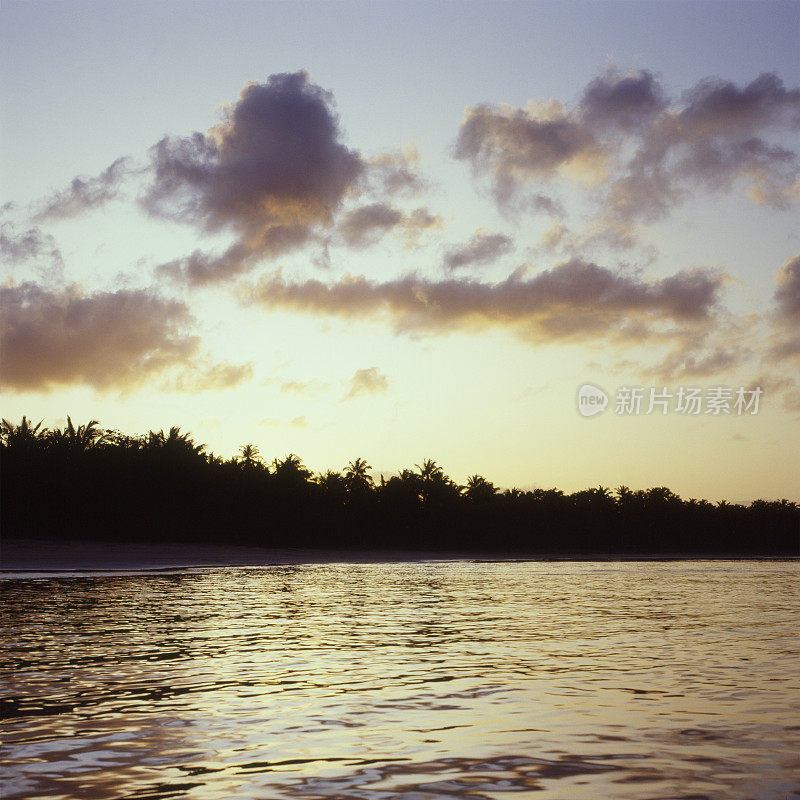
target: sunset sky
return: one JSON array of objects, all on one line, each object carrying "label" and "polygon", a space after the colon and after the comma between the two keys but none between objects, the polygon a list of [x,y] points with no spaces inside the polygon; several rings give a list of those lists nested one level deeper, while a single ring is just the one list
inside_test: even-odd
[{"label": "sunset sky", "polygon": [[[226,458],[251,441],[267,459],[296,452],[312,470],[339,468],[359,455],[385,476],[432,457],[459,483],[476,471],[504,487],[668,486],[683,496],[736,501],[800,496],[800,2],[756,2],[238,2],[4,3],[0,12],[0,227],[2,278],[1,416],[16,421],[24,414],[51,426],[97,418],[107,427],[136,434],[177,424]],[[730,413],[685,414],[675,408],[680,389],[699,388],[704,401],[717,386],[732,390]],[[586,419],[577,411],[577,389],[589,382],[610,397],[606,411]],[[736,389],[763,388],[757,415],[735,411]],[[641,414],[616,413],[619,390],[643,388]],[[650,388],[673,395],[667,413],[646,413]]]}]

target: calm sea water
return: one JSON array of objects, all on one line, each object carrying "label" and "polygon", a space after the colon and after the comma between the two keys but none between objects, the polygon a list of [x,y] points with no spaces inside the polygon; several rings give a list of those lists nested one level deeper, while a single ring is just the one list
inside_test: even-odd
[{"label": "calm sea water", "polygon": [[404,564],[315,565],[3,580],[2,694],[5,699],[3,798],[228,798],[374,800],[609,798],[800,798],[800,682],[798,624],[800,564],[793,562],[556,563],[463,561]]}]

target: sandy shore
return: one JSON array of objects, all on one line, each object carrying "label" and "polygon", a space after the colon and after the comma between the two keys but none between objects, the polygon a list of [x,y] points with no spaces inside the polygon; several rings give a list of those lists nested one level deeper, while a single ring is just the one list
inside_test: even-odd
[{"label": "sandy shore", "polygon": [[58,542],[31,539],[3,538],[0,542],[0,571],[7,574],[16,572],[101,571],[150,570],[204,567],[342,563],[388,563],[442,560],[481,560],[590,561],[709,560],[744,560],[765,557],[730,554],[707,555],[689,554],[636,554],[620,555],[598,554],[544,554],[436,553],[417,551],[344,551],[313,549],[281,549],[238,546],[199,545],[185,543],[127,544],[69,540]]},{"label": "sandy shore", "polygon": [[[220,566],[257,566],[312,563],[365,563],[400,562],[439,559],[481,558],[481,555],[452,553],[435,554],[410,551],[339,551],[308,549],[275,549],[254,547],[180,544],[122,544],[91,541],[70,541],[56,542],[3,538],[0,544],[0,571],[29,571],[140,570]],[[498,558],[487,554],[486,558]]]}]

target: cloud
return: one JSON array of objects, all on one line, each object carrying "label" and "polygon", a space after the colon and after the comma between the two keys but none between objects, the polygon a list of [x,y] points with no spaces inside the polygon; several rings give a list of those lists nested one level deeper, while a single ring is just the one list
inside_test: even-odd
[{"label": "cloud", "polygon": [[211,390],[222,390],[234,388],[251,379],[253,375],[253,362],[240,365],[223,362],[206,368],[199,368],[193,364],[173,380],[166,383],[164,387],[171,391],[186,392],[199,392]]},{"label": "cloud", "polygon": [[307,427],[307,419],[303,414],[302,416],[298,416],[287,422],[275,418],[269,417],[261,419],[258,423],[260,426],[269,427],[279,427],[288,426],[299,429]]},{"label": "cloud", "polygon": [[282,383],[280,387],[281,392],[287,394],[293,394],[307,396],[316,396],[322,391],[328,388],[328,384],[324,382],[315,380],[305,381],[290,380]]},{"label": "cloud", "polygon": [[800,90],[787,90],[780,79],[773,73],[764,73],[741,89],[731,82],[715,78],[707,78],[700,81],[684,95],[685,106],[680,115],[682,123],[694,132],[714,136],[721,134],[731,134],[749,136],[765,127],[787,125],[792,130],[800,130]]},{"label": "cloud", "polygon": [[147,207],[158,214],[200,222],[212,232],[230,226],[257,237],[277,223],[326,221],[365,167],[360,155],[341,144],[338,119],[332,109],[332,95],[311,82],[307,72],[271,75],[266,84],[247,83],[242,90],[236,103],[226,108],[224,120],[206,135],[199,133],[180,139],[165,137],[152,150],[154,177],[146,196]]},{"label": "cloud", "polygon": [[56,193],[40,202],[40,208],[33,218],[38,221],[67,218],[95,209],[116,198],[119,194],[122,182],[131,172],[128,158],[119,158],[97,176],[90,178],[75,177],[67,188]]},{"label": "cloud", "polygon": [[20,233],[16,233],[12,224],[7,222],[0,225],[0,261],[12,267],[32,261],[41,275],[50,279],[60,276],[63,269],[63,259],[52,235],[44,234],[37,226]]},{"label": "cloud", "polygon": [[797,153],[778,140],[767,139],[800,130],[800,89],[787,89],[775,74],[764,74],[742,87],[718,78],[705,78],[673,103],[655,76],[646,70],[624,75],[612,70],[588,83],[577,105],[568,109],[555,100],[519,108],[501,105],[480,105],[468,109],[455,146],[455,157],[470,163],[476,175],[487,177],[496,198],[502,206],[525,207],[526,191],[557,179],[590,181],[600,210],[599,221],[620,228],[663,218],[694,191],[727,192],[741,183],[753,201],[784,208],[800,199],[800,170]]},{"label": "cloud", "polygon": [[787,360],[796,360],[800,361],[800,333],[793,335],[786,335],[778,336],[775,344],[773,344],[769,351],[769,356],[773,359],[778,361]]},{"label": "cloud", "polygon": [[797,154],[777,143],[771,144],[762,138],[770,133],[791,133],[800,129],[800,90],[788,90],[775,74],[763,74],[744,87],[716,78],[705,78],[684,94],[682,108],[659,119],[640,154],[634,175],[640,176],[658,166],[673,184],[691,184],[710,191],[728,191],[738,179],[749,183],[748,193],[755,201],[783,208],[797,198],[798,167]]},{"label": "cloud", "polygon": [[344,215],[339,226],[340,235],[346,244],[352,247],[362,248],[375,243],[388,231],[401,223],[404,217],[401,211],[385,203],[376,203],[357,208]]},{"label": "cloud", "polygon": [[516,204],[518,210],[530,213],[535,213],[542,212],[554,217],[563,217],[565,213],[564,207],[560,202],[549,196],[539,193],[527,195]]},{"label": "cloud", "polygon": [[789,259],[780,267],[776,279],[777,287],[774,294],[774,298],[778,319],[791,325],[800,327],[800,254]]},{"label": "cloud", "polygon": [[[315,262],[322,267],[329,265],[327,230],[334,228],[345,245],[359,249],[373,244],[394,227],[403,231],[408,242],[413,244],[421,231],[442,223],[425,208],[406,213],[392,206],[386,198],[396,194],[413,194],[427,186],[417,170],[419,155],[413,146],[381,154],[369,161],[343,144],[332,95],[311,81],[307,72],[302,72],[272,75],[265,84],[247,83],[235,103],[225,108],[223,121],[205,134],[197,132],[188,137],[165,137],[151,149],[150,183],[141,202],[152,215],[194,224],[207,233],[232,232],[237,239],[221,253],[200,250],[156,267],[157,275],[198,286],[232,278],[255,268],[261,262],[299,249],[313,242],[323,247]],[[345,202],[367,192],[376,201],[341,213]]]},{"label": "cloud", "polygon": [[379,371],[378,367],[374,366],[373,367],[357,370],[352,377],[347,383],[348,390],[344,399],[351,399],[361,395],[373,395],[387,391],[389,386],[389,380],[387,376]]},{"label": "cloud", "polygon": [[151,180],[142,202],[153,215],[194,223],[206,232],[233,231],[239,239],[221,258],[199,253],[164,267],[162,271],[195,283],[225,278],[251,267],[257,261],[301,246],[311,239],[317,229],[328,226],[348,193],[355,190],[367,167],[359,153],[346,147],[340,140],[341,133],[331,94],[311,82],[307,72],[272,75],[265,84],[247,83],[235,103],[226,108],[223,121],[206,134],[198,133],[183,138],[165,137],[151,149]]},{"label": "cloud", "polygon": [[521,185],[529,181],[554,177],[560,169],[586,154],[600,156],[599,146],[590,130],[558,103],[554,101],[545,105],[532,105],[525,109],[516,109],[509,106],[480,105],[469,108],[460,129],[455,147],[455,158],[470,161],[476,173],[491,175],[494,197],[502,204],[511,201],[519,191]]},{"label": "cloud", "polygon": [[774,308],[771,320],[772,324],[771,346],[767,358],[776,361],[797,361],[800,365],[800,254],[787,260],[778,270],[776,276],[776,288],[773,296]]},{"label": "cloud", "polygon": [[286,226],[276,225],[264,233],[259,243],[259,250],[254,250],[247,244],[241,241],[237,241],[220,254],[216,255],[197,249],[189,255],[158,265],[155,270],[157,275],[179,281],[185,281],[192,285],[199,286],[234,277],[253,268],[260,260],[275,257],[289,252],[306,243],[310,236],[308,228],[304,225]]},{"label": "cloud", "polygon": [[32,283],[0,287],[0,304],[3,309],[0,357],[0,374],[6,387],[21,391],[47,391],[59,386],[86,385],[101,390],[134,388],[175,365],[185,365],[198,349],[199,339],[186,332],[193,320],[184,303],[167,300],[152,292],[123,290],[86,294],[75,286],[64,289],[46,289]]},{"label": "cloud", "polygon": [[725,373],[729,373],[743,365],[754,354],[752,349],[738,342],[727,345],[718,343],[725,336],[720,336],[717,330],[713,336],[710,329],[695,330],[688,329],[680,331],[675,337],[677,344],[659,363],[645,367],[639,366],[644,374],[665,382],[675,381],[679,379],[690,380],[704,379]]},{"label": "cloud", "polygon": [[367,162],[367,169],[365,175],[367,188],[374,193],[381,195],[417,194],[427,187],[427,183],[418,170],[420,158],[417,148],[412,145],[389,152],[382,153]]},{"label": "cloud", "polygon": [[690,356],[685,359],[680,373],[685,376],[696,377],[705,377],[729,370],[738,366],[752,354],[752,350],[733,347],[717,347],[701,357]]},{"label": "cloud", "polygon": [[407,246],[414,246],[417,242],[420,236],[426,232],[434,230],[440,230],[443,226],[442,216],[432,213],[428,208],[420,207],[404,215],[401,225],[405,235]]},{"label": "cloud", "polygon": [[[652,216],[662,216],[692,188],[711,192],[728,191],[739,181],[750,184],[748,192],[753,200],[783,208],[795,198],[799,174],[797,154],[778,143],[770,143],[764,137],[773,134],[791,133],[800,129],[800,90],[788,90],[775,74],[763,74],[742,88],[718,78],[706,78],[686,92],[677,108],[666,109],[654,118],[642,136],[639,149],[628,163],[620,192],[629,198],[623,210],[632,214],[637,203],[644,208],[639,213]],[[668,201],[665,207],[659,196]]]},{"label": "cloud", "polygon": [[36,220],[69,217],[96,208],[118,196],[125,179],[134,174],[145,181],[140,205],[154,217],[190,224],[206,234],[232,234],[233,240],[220,250],[201,248],[155,267],[157,276],[196,286],[232,279],[264,262],[315,243],[323,248],[316,261],[322,267],[330,262],[325,248],[346,203],[365,194],[375,201],[345,213],[338,230],[347,246],[366,247],[394,226],[402,230],[409,245],[413,245],[422,231],[441,225],[441,219],[422,208],[407,213],[391,207],[388,196],[416,194],[428,185],[419,172],[419,154],[413,145],[382,153],[368,160],[344,144],[332,94],[312,82],[307,72],[272,74],[265,83],[246,83],[236,101],[224,107],[221,121],[205,133],[195,132],[187,136],[165,136],[150,149],[147,165],[134,169],[127,158],[119,158],[95,178],[76,177],[67,188],[42,201]]},{"label": "cloud", "polygon": [[407,246],[413,246],[421,234],[429,230],[440,228],[442,224],[441,217],[433,214],[426,208],[417,208],[410,212],[404,212],[387,203],[382,202],[359,207],[344,214],[338,227],[339,236],[347,246],[359,249],[376,244],[385,234],[394,229],[403,231]]},{"label": "cloud", "polygon": [[470,265],[484,265],[492,263],[498,259],[514,250],[514,244],[511,238],[503,234],[478,231],[467,242],[448,251],[444,257],[444,265],[451,270]]},{"label": "cloud", "polygon": [[315,267],[325,270],[330,269],[331,265],[330,248],[330,243],[327,241],[323,241],[316,255],[313,256],[311,260]]},{"label": "cloud", "polygon": [[668,107],[668,100],[663,89],[654,75],[646,70],[628,75],[621,76],[614,70],[609,70],[606,74],[591,81],[584,90],[579,106],[581,119],[590,129],[601,130],[638,131],[647,125]]},{"label": "cloud", "polygon": [[245,297],[246,302],[296,312],[352,318],[376,318],[391,322],[398,331],[439,333],[490,328],[507,328],[528,341],[570,341],[609,338],[623,341],[649,334],[651,325],[699,325],[711,322],[725,275],[705,270],[683,271],[664,279],[650,281],[575,259],[525,279],[520,270],[503,282],[491,283],[460,279],[434,281],[409,274],[388,282],[374,282],[362,277],[347,277],[330,285],[317,280],[289,281],[279,271],[260,280]]},{"label": "cloud", "polygon": [[800,412],[800,388],[796,388],[783,393],[782,400],[783,406],[785,410],[791,413]]},{"label": "cloud", "polygon": [[560,220],[554,220],[544,232],[532,250],[550,255],[557,254],[563,257],[586,257],[600,250],[629,250],[639,245],[636,260],[639,264],[652,264],[659,253],[654,245],[642,242],[637,238],[634,226],[612,217],[593,219],[578,233]]}]

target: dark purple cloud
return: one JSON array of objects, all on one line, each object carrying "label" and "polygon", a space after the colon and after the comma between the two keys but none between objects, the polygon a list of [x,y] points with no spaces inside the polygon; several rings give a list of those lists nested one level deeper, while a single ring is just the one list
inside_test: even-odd
[{"label": "dark purple cloud", "polygon": [[731,82],[716,78],[702,79],[683,96],[684,107],[679,114],[680,126],[696,135],[703,134],[707,136],[750,136],[770,127],[786,128],[790,130],[800,130],[800,89],[787,90],[779,77],[771,73],[764,73],[741,89]]},{"label": "dark purple cloud", "polygon": [[256,242],[257,246],[242,240],[237,240],[219,255],[196,249],[189,255],[156,266],[156,274],[167,278],[197,286],[215,283],[221,280],[233,278],[253,268],[263,259],[272,258],[293,251],[307,242],[311,235],[308,226],[301,224],[295,225],[276,225],[264,230]]},{"label": "dark purple cloud", "polygon": [[382,318],[393,324],[397,330],[439,333],[502,326],[529,340],[585,340],[591,337],[629,339],[648,331],[651,324],[703,324],[712,319],[724,278],[720,274],[699,270],[681,272],[667,279],[648,281],[575,259],[526,279],[518,273],[499,283],[452,279],[436,281],[409,275],[387,282],[373,282],[363,277],[347,278],[331,284],[316,280],[288,281],[279,272],[265,278],[254,287],[247,300],[267,308],[350,318]]},{"label": "dark purple cloud", "polygon": [[593,133],[577,119],[559,106],[527,110],[485,105],[470,107],[460,129],[455,147],[455,158],[470,162],[477,174],[487,174],[491,176],[493,192],[499,203],[507,203],[516,197],[523,183],[554,177],[562,167],[577,157],[598,150]]},{"label": "dark purple cloud", "polygon": [[195,283],[206,283],[234,276],[262,261],[303,246],[330,225],[348,193],[356,192],[367,167],[360,155],[343,144],[331,94],[311,82],[306,72],[272,75],[265,84],[246,84],[236,103],[226,110],[224,120],[207,134],[196,133],[184,138],[165,137],[152,150],[152,179],[142,202],[151,213],[196,224],[206,231],[234,231],[237,242],[221,255],[199,252],[160,267],[160,272]]},{"label": "dark purple cloud", "polygon": [[433,214],[426,208],[417,208],[410,212],[403,211],[387,203],[381,202],[355,208],[343,214],[338,224],[337,229],[342,242],[349,247],[362,248],[376,244],[385,234],[395,229],[401,230],[405,235],[408,244],[413,245],[421,234],[428,230],[441,226],[441,217]]},{"label": "dark purple cloud", "polygon": [[[410,239],[440,220],[424,208],[407,213],[393,207],[385,198],[390,195],[416,193],[426,186],[417,171],[418,155],[413,147],[381,154],[369,161],[343,144],[332,95],[310,81],[307,72],[272,75],[265,84],[247,84],[236,102],[226,110],[224,120],[207,134],[196,133],[186,138],[165,137],[152,150],[152,178],[142,203],[152,214],[195,224],[206,232],[233,231],[237,240],[222,253],[199,251],[157,267],[157,273],[192,284],[205,284],[237,276],[260,263],[314,242],[324,248],[318,263],[327,264],[326,243],[333,229],[345,245],[360,248],[372,244],[393,227],[401,227]],[[376,201],[343,213],[344,203],[366,193]]]},{"label": "dark purple cloud", "polygon": [[669,101],[655,75],[645,70],[632,75],[620,76],[612,71],[590,82],[585,89],[579,105],[580,115],[587,127],[601,130],[605,128],[614,128],[624,131],[634,131],[646,125],[667,108]]},{"label": "dark purple cloud", "polygon": [[237,102],[226,110],[225,119],[206,135],[198,133],[182,138],[165,137],[152,149],[153,177],[144,202],[153,213],[195,221],[212,231],[230,227],[243,233],[261,235],[265,229],[297,220],[311,224],[328,220],[365,168],[361,156],[341,143],[339,121],[333,110],[332,95],[311,82],[306,72],[272,75],[265,84],[246,84]]},{"label": "dark purple cloud", "polygon": [[444,266],[451,270],[466,266],[491,264],[498,259],[514,250],[514,243],[512,237],[497,233],[490,233],[479,231],[466,242],[447,251],[444,257]]},{"label": "dark purple cloud", "polygon": [[773,298],[774,300],[772,343],[769,353],[770,360],[796,362],[800,365],[800,254],[786,261],[779,269],[776,276],[776,287]]},{"label": "dark purple cloud", "polygon": [[526,192],[555,178],[578,177],[595,182],[595,194],[602,206],[601,220],[613,228],[661,218],[693,192],[727,192],[741,184],[754,201],[783,209],[800,199],[800,168],[797,151],[780,138],[800,130],[800,89],[787,89],[775,74],[762,75],[743,87],[718,79],[703,79],[676,103],[671,102],[656,77],[648,71],[622,76],[612,72],[589,83],[576,107],[568,109],[556,101],[519,108],[482,105],[468,109],[456,143],[455,156],[470,163],[477,174],[488,178],[497,199],[507,206],[524,207]]},{"label": "dark purple cloud", "polygon": [[373,244],[387,232],[403,221],[403,212],[385,203],[375,203],[370,205],[359,207],[343,215],[338,227],[339,233],[346,244],[352,247],[360,248]]},{"label": "dark purple cloud", "polygon": [[778,317],[785,322],[800,327],[800,254],[790,259],[779,269],[776,281],[777,285],[774,296]]}]

